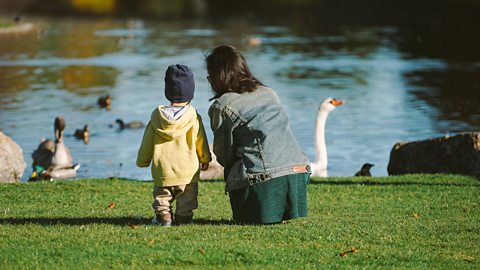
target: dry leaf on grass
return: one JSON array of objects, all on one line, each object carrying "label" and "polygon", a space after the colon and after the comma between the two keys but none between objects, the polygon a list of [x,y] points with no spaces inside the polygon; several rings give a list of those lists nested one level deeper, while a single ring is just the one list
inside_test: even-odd
[{"label": "dry leaf on grass", "polygon": [[342,257],[346,256],[350,253],[354,253],[358,251],[355,247],[351,247],[353,248],[350,250],[339,253],[338,256]]},{"label": "dry leaf on grass", "polygon": [[107,205],[107,209],[112,209],[116,207],[116,203],[114,202],[110,202],[108,206]]},{"label": "dry leaf on grass", "polygon": [[418,213],[413,213],[413,217],[416,219],[420,218],[420,214]]},{"label": "dry leaf on grass", "polygon": [[137,225],[131,224],[127,226],[130,228],[133,229],[141,228],[139,227],[141,226]]}]

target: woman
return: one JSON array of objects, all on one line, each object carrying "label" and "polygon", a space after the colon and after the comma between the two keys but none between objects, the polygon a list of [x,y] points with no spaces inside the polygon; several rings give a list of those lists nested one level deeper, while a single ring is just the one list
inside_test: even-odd
[{"label": "woman", "polygon": [[306,189],[310,175],[309,161],[301,150],[290,128],[287,115],[274,91],[267,87],[252,75],[242,54],[232,46],[218,46],[206,58],[208,77],[214,96],[214,102],[209,109],[209,115],[214,136],[213,151],[218,161],[224,168],[224,175],[226,183],[226,190],[229,194],[234,222],[239,223],[262,224],[278,223],[284,220],[307,216]]}]

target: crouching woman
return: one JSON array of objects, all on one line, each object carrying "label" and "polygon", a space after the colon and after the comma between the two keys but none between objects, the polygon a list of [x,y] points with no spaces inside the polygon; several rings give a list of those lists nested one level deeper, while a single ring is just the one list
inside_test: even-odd
[{"label": "crouching woman", "polygon": [[238,50],[231,46],[218,46],[206,58],[208,77],[214,96],[214,102],[209,109],[209,115],[212,129],[214,136],[213,151],[219,163],[224,166],[225,188],[229,195],[234,222],[249,224],[270,224],[307,215],[307,185],[310,179],[310,169],[308,160],[300,148],[291,130],[287,115],[276,93],[271,89],[267,87],[252,75],[244,57]]}]

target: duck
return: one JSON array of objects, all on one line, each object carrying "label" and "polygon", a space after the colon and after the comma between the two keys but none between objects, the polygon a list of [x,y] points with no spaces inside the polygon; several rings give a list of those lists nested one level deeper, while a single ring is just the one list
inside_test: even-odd
[{"label": "duck", "polygon": [[19,23],[21,21],[22,17],[20,14],[18,14],[14,16],[13,20],[15,23]]},{"label": "duck", "polygon": [[33,164],[32,162],[33,171],[29,181],[33,181],[47,179],[55,179],[53,178],[61,179],[72,178],[76,176],[76,172],[80,168],[80,164],[73,164],[73,160],[69,148],[64,144],[63,137],[63,133],[66,125],[63,117],[56,117],[54,123],[54,132],[55,140],[46,139],[42,139],[36,150],[32,154]]},{"label": "duck", "polygon": [[107,95],[99,97],[97,101],[97,103],[100,107],[109,109],[110,108],[112,99],[110,95],[108,93]]},{"label": "duck", "polygon": [[374,164],[368,163],[364,163],[359,171],[356,172],[354,176],[371,176],[370,169],[370,168],[374,166]]},{"label": "duck", "polygon": [[83,129],[76,129],[74,135],[77,139],[79,139],[83,140],[86,145],[89,141],[89,127],[88,125],[84,125]]},{"label": "duck", "polygon": [[328,176],[327,169],[328,163],[328,159],[326,143],[325,138],[325,126],[328,115],[339,106],[346,102],[343,100],[338,100],[334,98],[329,97],[321,103],[317,112],[316,124],[315,131],[315,161],[310,163],[311,168],[312,172],[311,176],[326,177]]},{"label": "duck", "polygon": [[115,123],[118,123],[121,130],[126,129],[135,129],[142,128],[144,127],[144,123],[139,121],[134,121],[126,123],[121,119],[116,119]]}]

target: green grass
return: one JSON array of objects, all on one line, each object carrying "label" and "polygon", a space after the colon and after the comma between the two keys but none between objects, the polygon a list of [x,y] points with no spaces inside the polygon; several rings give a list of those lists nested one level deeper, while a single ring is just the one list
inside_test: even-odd
[{"label": "green grass", "polygon": [[2,22],[0,22],[0,28],[5,28],[13,26],[11,25],[13,24]]},{"label": "green grass", "polygon": [[[469,177],[443,175],[407,175],[409,176],[370,178],[329,178],[312,180],[308,192],[309,217],[292,220],[285,224],[260,226],[231,225],[228,197],[224,194],[222,181],[200,182],[199,208],[194,215],[195,224],[168,228],[149,225],[153,213],[151,209],[151,182],[97,179],[0,185],[0,269],[105,269],[132,268],[139,269],[168,268],[236,268],[299,269],[303,268],[424,269],[480,269],[480,181]],[[115,207],[107,208],[114,201]],[[357,252],[348,252],[354,247]]]}]

